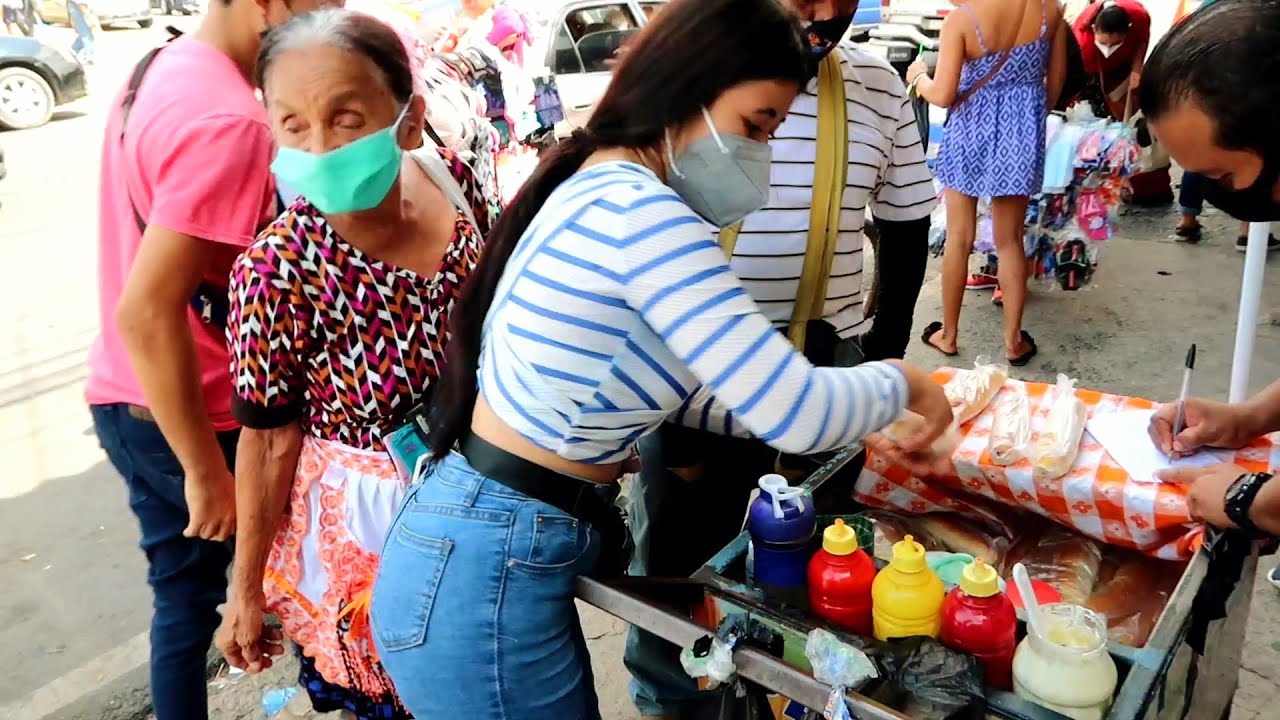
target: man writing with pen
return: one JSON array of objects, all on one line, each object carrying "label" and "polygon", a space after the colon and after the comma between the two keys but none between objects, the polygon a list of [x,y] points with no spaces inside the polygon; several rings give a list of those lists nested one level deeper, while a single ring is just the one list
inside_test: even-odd
[{"label": "man writing with pen", "polygon": [[[1183,168],[1206,176],[1210,202],[1237,218],[1250,221],[1280,221],[1280,144],[1275,109],[1280,100],[1280,55],[1273,50],[1280,42],[1280,4],[1258,0],[1236,0],[1215,3],[1193,14],[1168,33],[1149,57],[1139,94],[1141,106],[1153,132]],[[1243,403],[1229,404],[1194,398],[1160,407],[1151,420],[1150,434],[1157,447],[1170,456],[1183,456],[1207,447],[1235,449],[1280,428],[1280,380]],[[1173,469],[1160,474],[1161,480],[1188,485],[1188,505],[1192,518],[1218,528],[1238,527],[1254,534],[1280,536],[1280,481],[1265,473],[1250,473],[1231,463]]]}]

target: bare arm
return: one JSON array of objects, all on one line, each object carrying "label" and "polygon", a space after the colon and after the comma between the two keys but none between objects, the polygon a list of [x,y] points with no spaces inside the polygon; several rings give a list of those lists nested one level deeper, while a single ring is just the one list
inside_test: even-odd
[{"label": "bare arm", "polygon": [[204,400],[195,344],[188,319],[188,305],[214,255],[216,244],[153,225],[147,228],[117,307],[115,317],[140,387],[162,432],[184,469],[191,522],[185,534],[223,541],[235,531],[234,482],[222,452]]},{"label": "bare arm", "polygon": [[242,430],[237,450],[236,473],[236,504],[238,523],[234,566],[232,576],[232,594],[241,597],[260,597],[268,554],[280,519],[285,512],[290,491],[296,472],[303,436],[300,424],[296,421],[282,427],[264,430],[246,428]]},{"label": "bare arm", "polygon": [[1053,35],[1046,78],[1047,106],[1050,110],[1056,107],[1060,98],[1065,83],[1067,68],[1067,40],[1066,33],[1071,31],[1060,17],[1057,22],[1057,28]]},{"label": "bare arm", "polygon": [[1247,416],[1251,421],[1251,426],[1248,430],[1254,438],[1280,430],[1280,380],[1274,382],[1248,400],[1244,405],[1248,409]]},{"label": "bare arm", "polygon": [[966,55],[965,45],[966,41],[965,23],[972,22],[968,13],[950,13],[944,22],[939,39],[939,56],[937,66],[933,77],[917,72],[907,76],[908,82],[914,84],[920,97],[935,106],[946,108],[950,107],[958,94],[961,73]]}]

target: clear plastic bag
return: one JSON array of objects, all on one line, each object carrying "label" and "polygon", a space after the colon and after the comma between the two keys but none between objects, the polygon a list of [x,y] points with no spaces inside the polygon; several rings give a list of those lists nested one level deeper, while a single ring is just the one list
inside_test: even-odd
[{"label": "clear plastic bag", "polygon": [[1047,524],[1043,530],[1027,534],[1008,555],[1003,566],[1007,577],[1015,563],[1021,562],[1026,568],[1031,579],[1044,581],[1059,591],[1063,602],[1084,606],[1091,595],[1097,582],[1102,558],[1101,546],[1094,540],[1057,525]]},{"label": "clear plastic bag", "polygon": [[981,413],[995,397],[1008,377],[1008,365],[993,362],[989,357],[985,355],[976,357],[974,369],[958,374],[944,386],[944,391],[952,406],[956,425],[963,425]]},{"label": "clear plastic bag", "polygon": [[980,526],[977,522],[952,514],[934,514],[911,516],[883,510],[868,510],[863,514],[872,520],[875,528],[875,556],[888,561],[892,554],[892,545],[909,534],[929,551],[941,551],[966,554],[982,558],[995,567],[999,568],[1010,546],[1009,540]]},{"label": "clear plastic bag", "polygon": [[1152,558],[1121,548],[1108,548],[1099,571],[1099,580],[1085,605],[1107,619],[1109,640],[1133,647],[1144,646],[1185,568],[1179,563]]},{"label": "clear plastic bag", "polygon": [[1087,419],[1088,407],[1075,394],[1075,380],[1059,373],[1056,385],[1050,392],[1050,404],[1044,425],[1036,435],[1033,446],[1035,459],[1034,476],[1038,480],[1060,478],[1069,471],[1075,460]]},{"label": "clear plastic bag", "polygon": [[[905,409],[895,421],[880,431],[885,437],[896,445],[900,445],[915,434],[925,422],[924,417]],[[933,442],[930,448],[930,452],[939,457],[950,457],[955,451],[961,441],[961,437],[954,423],[937,438]]]},{"label": "clear plastic bag", "polygon": [[1009,385],[997,398],[993,409],[994,415],[988,445],[988,453],[991,459],[996,465],[1005,466],[1013,464],[1029,454],[1032,436],[1031,429],[1031,416],[1029,398],[1025,386],[1020,381]]}]

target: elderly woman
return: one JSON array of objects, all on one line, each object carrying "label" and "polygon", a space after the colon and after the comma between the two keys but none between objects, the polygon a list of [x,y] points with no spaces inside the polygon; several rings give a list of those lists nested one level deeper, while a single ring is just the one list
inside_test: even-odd
[{"label": "elderly woman", "polygon": [[256,671],[270,664],[262,629],[263,612],[275,612],[304,655],[301,681],[319,711],[343,710],[363,720],[408,718],[375,656],[367,625],[368,598],[385,533],[407,488],[384,448],[384,438],[429,391],[439,372],[447,315],[477,259],[491,211],[476,192],[472,172],[445,150],[405,152],[422,144],[424,99],[414,94],[409,61],[397,35],[380,21],[349,10],[325,10],[296,17],[269,33],[263,44],[256,69],[279,150],[271,170],[301,196],[239,259],[232,273],[228,329],[235,394],[232,411],[243,426],[237,475],[238,536],[231,597],[217,643],[231,664]]}]

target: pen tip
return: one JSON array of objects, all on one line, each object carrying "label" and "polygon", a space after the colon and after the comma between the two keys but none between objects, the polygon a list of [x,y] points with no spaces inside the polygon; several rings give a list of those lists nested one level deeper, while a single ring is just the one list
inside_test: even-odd
[{"label": "pen tip", "polygon": [[1196,356],[1197,346],[1193,342],[1189,349],[1186,358],[1186,366],[1189,370],[1194,367]]}]

